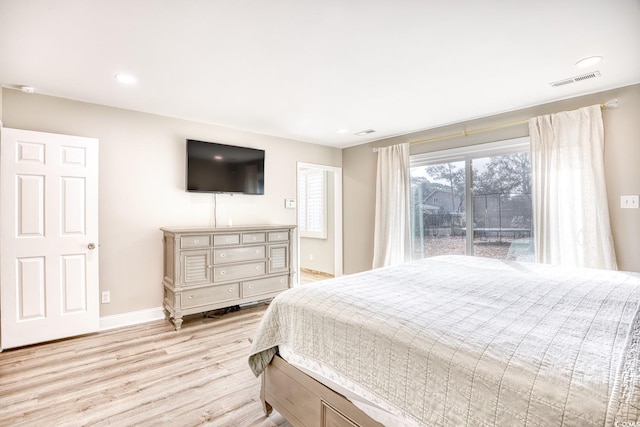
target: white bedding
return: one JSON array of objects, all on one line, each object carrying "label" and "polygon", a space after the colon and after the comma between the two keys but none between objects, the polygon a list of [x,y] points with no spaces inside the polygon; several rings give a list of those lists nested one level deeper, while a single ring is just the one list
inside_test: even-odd
[{"label": "white bedding", "polygon": [[382,408],[421,425],[522,425],[533,426],[614,425],[614,421],[640,423],[639,368],[640,324],[638,313],[640,298],[640,274],[591,270],[578,270],[539,265],[460,256],[448,256],[427,259],[395,267],[384,268],[291,289],[276,297],[267,311],[254,340],[249,362],[255,374],[259,375],[279,347],[284,345],[305,358],[329,368],[343,387],[356,389]]}]

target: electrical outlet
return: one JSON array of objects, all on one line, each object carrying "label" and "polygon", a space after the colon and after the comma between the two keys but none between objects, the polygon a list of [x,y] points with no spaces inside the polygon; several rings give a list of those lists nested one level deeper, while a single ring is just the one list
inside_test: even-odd
[{"label": "electrical outlet", "polygon": [[625,195],[621,196],[621,208],[625,208],[636,209],[640,207],[639,205],[639,201],[640,197],[637,195]]},{"label": "electrical outlet", "polygon": [[110,303],[110,292],[108,291],[103,291],[101,294],[101,303],[103,304]]}]

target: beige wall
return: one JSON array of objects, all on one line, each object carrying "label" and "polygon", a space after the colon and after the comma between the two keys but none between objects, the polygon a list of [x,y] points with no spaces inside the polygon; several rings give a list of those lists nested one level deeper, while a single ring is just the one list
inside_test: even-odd
[{"label": "beige wall", "polygon": [[[373,250],[373,232],[375,197],[376,155],[372,151],[373,147],[386,146],[440,136],[527,119],[534,116],[575,109],[589,105],[598,104],[617,98],[620,103],[619,109],[610,109],[603,112],[605,132],[605,164],[610,213],[619,269],[640,272],[640,209],[620,209],[620,195],[640,195],[640,111],[640,84],[627,87],[561,101],[439,128],[396,137],[348,148],[343,151],[344,197],[344,258],[345,274],[371,269]],[[434,142],[411,145],[412,154],[529,135],[526,123],[517,126]]]},{"label": "beige wall", "polygon": [[92,137],[100,139],[99,178],[100,289],[111,291],[111,303],[101,305],[101,316],[159,307],[162,302],[162,246],[159,226],[211,225],[213,221],[213,195],[184,192],[185,139],[189,138],[266,149],[265,196],[217,195],[217,224],[226,227],[228,211],[234,225],[259,224],[296,224],[295,210],[284,208],[284,198],[296,198],[296,169],[298,161],[319,163],[341,167],[341,150],[256,134],[205,124],[34,94],[30,95],[14,90],[2,89],[2,119],[5,127]]}]

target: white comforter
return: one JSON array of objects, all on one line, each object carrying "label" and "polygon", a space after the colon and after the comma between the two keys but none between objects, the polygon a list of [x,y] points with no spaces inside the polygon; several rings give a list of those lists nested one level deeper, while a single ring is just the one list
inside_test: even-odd
[{"label": "white comforter", "polygon": [[294,288],[275,298],[265,315],[254,340],[249,363],[258,376],[282,344],[305,358],[321,363],[394,413],[423,425],[576,426],[640,425],[640,321],[638,314],[640,299],[640,274],[592,270],[581,270],[460,256],[444,256],[367,272]]}]

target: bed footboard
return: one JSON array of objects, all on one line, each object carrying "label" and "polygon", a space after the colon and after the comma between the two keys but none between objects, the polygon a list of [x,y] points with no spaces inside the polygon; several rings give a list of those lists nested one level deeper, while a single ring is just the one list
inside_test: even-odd
[{"label": "bed footboard", "polygon": [[276,355],[262,375],[262,381],[261,398],[265,412],[268,416],[273,407],[294,426],[317,427],[341,426],[350,427],[358,427],[383,426],[368,416],[344,397],[294,367]]}]

